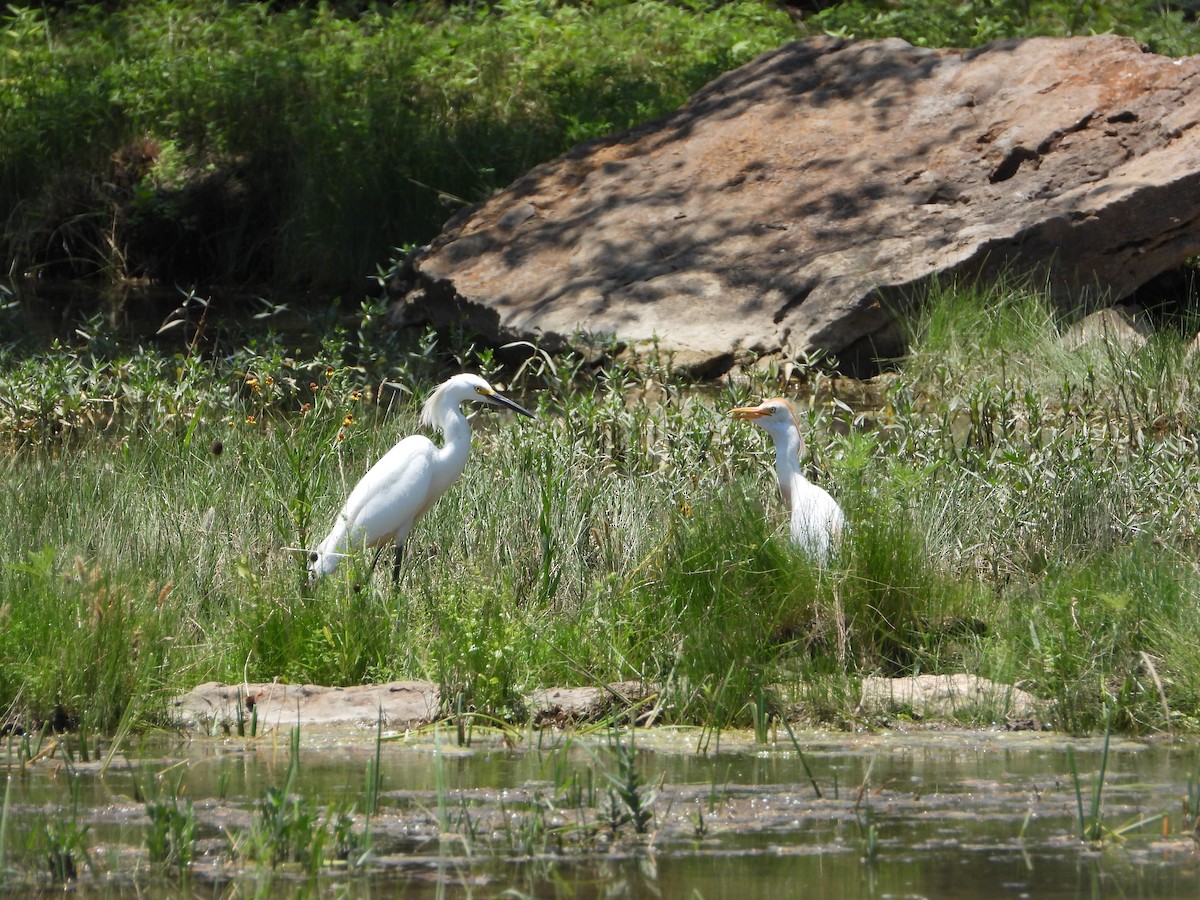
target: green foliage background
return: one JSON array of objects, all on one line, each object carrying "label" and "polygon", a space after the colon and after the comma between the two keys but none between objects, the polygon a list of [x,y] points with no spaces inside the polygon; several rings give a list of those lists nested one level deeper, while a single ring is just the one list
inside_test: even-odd
[{"label": "green foliage background", "polygon": [[1004,0],[986,3],[853,0],[795,20],[770,0],[722,2],[505,0],[497,3],[287,4],[149,0],[137,3],[69,6],[51,14],[35,6],[10,6],[0,16],[0,214],[0,250],[15,274],[148,276],[168,284],[255,282],[355,293],[394,247],[428,241],[457,208],[479,199],[581,140],[611,134],[673,110],[713,77],[789,40],[824,32],[860,38],[899,36],[918,44],[971,46],[1000,37],[1116,31],[1142,39],[1158,52],[1181,55],[1199,48],[1195,24],[1150,2]]},{"label": "green foliage background", "polygon": [[[188,268],[152,238],[169,228],[176,243],[196,241],[205,247],[191,267],[202,280],[273,280],[330,287],[357,286],[398,245],[429,240],[458,206],[478,199],[580,140],[626,128],[673,108],[706,81],[786,39],[787,18],[767,4],[746,2],[692,7],[664,2],[572,4],[519,0],[490,5],[395,4],[344,15],[326,4],[275,11],[267,4],[153,0],[108,11],[98,7],[50,17],[30,7],[5,15],[0,58],[0,105],[5,111],[5,135],[0,144],[0,210],[8,210],[7,249],[26,265],[75,274],[106,267],[119,273],[139,255]],[[204,215],[215,204],[226,211],[214,220]],[[195,187],[210,185],[209,204]]]}]

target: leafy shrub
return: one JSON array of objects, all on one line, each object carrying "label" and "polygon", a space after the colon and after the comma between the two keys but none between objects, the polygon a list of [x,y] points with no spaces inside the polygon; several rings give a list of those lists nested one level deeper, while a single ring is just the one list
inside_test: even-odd
[{"label": "leafy shrub", "polygon": [[487,6],[398,4],[343,13],[334,5],[229,4],[218,0],[156,1],[109,8],[89,7],[54,16],[19,8],[4,19],[5,56],[0,57],[0,100],[11,113],[0,153],[0,209],[10,211],[5,243],[21,267],[73,275],[99,271],[191,281],[273,281],[356,289],[393,246],[428,241],[458,205],[476,201],[580,139],[621,129],[671,110],[708,79],[783,41],[790,29],[782,12],[748,0],[691,9],[667,2],[578,4],[517,0]]},{"label": "leafy shrub", "polygon": [[960,2],[937,0],[931,3],[912,0],[852,0],[830,6],[812,17],[811,23],[829,33],[861,39],[900,37],[920,47],[975,47],[998,39],[1043,36],[1066,36],[1111,33],[1125,34],[1148,43],[1153,51],[1175,56],[1196,53],[1197,37],[1185,21],[1182,12],[1167,5],[1150,2],[1113,3],[1108,0],[1000,0],[996,2]]}]

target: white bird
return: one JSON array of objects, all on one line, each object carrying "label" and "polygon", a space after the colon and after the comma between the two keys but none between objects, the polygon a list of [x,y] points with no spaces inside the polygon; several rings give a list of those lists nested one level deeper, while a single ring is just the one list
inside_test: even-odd
[{"label": "white bird", "polygon": [[800,461],[805,445],[798,423],[789,403],[783,398],[771,398],[754,407],[740,407],[730,411],[731,417],[751,421],[766,431],[772,438],[776,453],[776,466],[781,494],[790,511],[790,533],[792,542],[800,546],[819,561],[825,561],[840,538],[845,526],[845,516],[840,506],[827,491],[809,481],[802,472]]},{"label": "white bird", "polygon": [[311,581],[334,572],[342,558],[355,550],[383,546],[390,541],[396,546],[398,575],[399,554],[412,525],[456,482],[464,470],[471,446],[471,427],[460,407],[464,402],[480,402],[505,407],[532,419],[533,414],[493,389],[485,379],[473,374],[457,374],[436,388],[423,405],[420,423],[439,431],[445,436],[441,448],[424,435],[413,435],[400,440],[356,483],[327,537],[310,556],[309,567]]}]

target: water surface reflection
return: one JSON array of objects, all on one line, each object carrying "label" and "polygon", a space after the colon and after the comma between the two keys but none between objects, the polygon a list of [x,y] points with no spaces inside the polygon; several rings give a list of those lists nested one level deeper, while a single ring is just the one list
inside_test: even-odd
[{"label": "water surface reflection", "polygon": [[[344,815],[356,837],[347,861],[326,863],[315,878],[293,863],[273,866],[246,850],[247,834],[261,835],[265,797],[285,784],[294,757],[286,734],[250,740],[149,739],[104,763],[57,755],[22,765],[15,738],[8,743],[7,865],[9,885],[50,885],[43,863],[46,823],[78,822],[85,829],[92,866],[81,866],[75,890],[116,896],[243,895],[489,896],[820,897],[1200,897],[1200,860],[1193,839],[1199,748],[1193,742],[1113,740],[1102,786],[1097,782],[1104,740],[1006,732],[810,733],[760,746],[746,734],[727,734],[705,754],[698,731],[662,729],[638,734],[633,752],[627,735],[535,736],[515,750],[488,736],[466,749],[454,746],[451,731],[386,738],[377,748],[371,736],[302,734],[292,795],[323,816]],[[147,786],[154,782],[190,807],[197,825],[196,854],[186,877],[146,860]],[[1080,841],[1080,812],[1089,813],[1097,789],[1104,840]],[[630,813],[629,796],[647,813],[643,834]],[[378,772],[375,813],[367,818],[374,772]],[[1073,752],[1081,793],[1078,797],[1067,747]]]}]

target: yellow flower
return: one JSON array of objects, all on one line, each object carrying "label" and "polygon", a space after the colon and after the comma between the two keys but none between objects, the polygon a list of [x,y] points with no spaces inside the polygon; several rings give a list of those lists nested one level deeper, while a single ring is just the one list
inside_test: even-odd
[{"label": "yellow flower", "polygon": [[345,437],[345,433],[343,431],[339,431],[337,435],[337,440],[340,441],[344,441]]},{"label": "yellow flower", "polygon": [[343,427],[347,427],[351,426],[354,422],[354,414],[347,414],[343,420]]},{"label": "yellow flower", "polygon": [[258,379],[252,376],[248,376],[246,379],[246,384],[250,387],[252,391],[257,393],[261,391],[261,386],[259,383]]},{"label": "yellow flower", "polygon": [[351,391],[350,397],[351,401],[358,402],[361,398],[361,391],[357,390]]},{"label": "yellow flower", "polygon": [[264,380],[267,386],[271,386],[274,384],[274,380],[272,376],[266,376]]},{"label": "yellow flower", "polygon": [[252,425],[257,424],[256,416],[252,415],[247,415],[245,419],[246,424],[250,424]]}]

